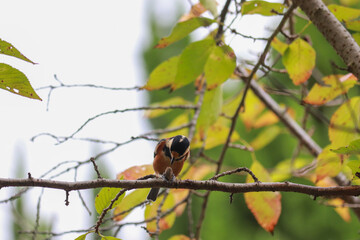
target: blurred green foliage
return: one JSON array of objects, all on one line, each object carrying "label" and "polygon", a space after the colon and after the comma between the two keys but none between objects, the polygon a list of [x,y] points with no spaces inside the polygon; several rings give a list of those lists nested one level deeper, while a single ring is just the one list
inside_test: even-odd
[{"label": "blurred green foliage", "polygon": [[[293,239],[360,239],[357,217],[352,214],[352,222],[346,223],[332,208],[321,204],[319,199],[315,200],[306,195],[291,193],[282,193],[282,213],[273,236],[261,228],[246,205],[242,194],[235,194],[231,205],[229,201],[229,195],[224,193],[212,192],[210,198],[202,231],[201,238],[206,240],[217,239]],[[160,38],[168,35],[178,18],[174,17],[166,26],[154,12],[155,5],[148,9],[148,18],[150,33],[150,43],[143,51],[144,66],[147,76],[161,62],[180,53],[190,41],[189,37],[164,49],[153,49]],[[323,76],[342,72],[332,66],[331,61],[339,66],[344,67],[343,63],[336,53],[314,26],[310,24],[303,33],[311,43],[316,51],[316,66]],[[256,152],[256,157],[265,167],[270,169],[280,162],[291,157],[299,141],[284,128],[282,133],[272,142],[264,148]],[[181,96],[190,101],[194,100],[195,87],[191,84],[172,93],[167,89],[149,92],[149,103],[158,102],[176,96]],[[233,149],[228,149],[223,168],[250,167],[252,162],[250,153]],[[314,129],[313,139],[322,147],[329,144],[327,131],[328,127],[324,122],[316,118],[310,118],[307,124],[308,128]],[[189,235],[186,210],[181,217],[177,218],[174,227],[165,231],[160,235],[160,239],[167,239],[174,234],[182,234]],[[296,113],[296,120],[300,121],[304,113],[304,106],[299,104],[300,94],[294,98],[273,95],[273,98],[279,103],[284,103],[294,109]],[[295,88],[286,75],[279,73],[274,73],[262,80],[267,84],[274,87]],[[175,110],[170,114],[149,120],[154,128],[165,128],[176,115],[181,114],[181,110]],[[240,120],[235,129],[248,143],[262,130],[247,130]],[[193,200],[193,211],[195,226],[201,210],[202,199],[195,196]],[[312,110],[329,118],[337,107],[320,107]],[[245,177],[241,176],[222,177],[221,181],[245,182]],[[217,147],[205,152],[209,156],[216,160],[220,153],[221,147]],[[239,83],[224,93],[225,98],[229,96],[240,89],[243,84]],[[295,28],[297,32],[304,28],[307,22],[297,18]],[[307,180],[292,177],[289,181],[310,184]],[[349,96],[359,95],[358,88],[350,91]],[[275,67],[283,70],[283,66],[279,60]],[[299,156],[311,157],[307,152],[303,151]],[[308,85],[314,84],[315,80],[310,78]],[[174,16],[180,16],[182,11],[178,10]],[[277,125],[283,127],[281,123]]]}]

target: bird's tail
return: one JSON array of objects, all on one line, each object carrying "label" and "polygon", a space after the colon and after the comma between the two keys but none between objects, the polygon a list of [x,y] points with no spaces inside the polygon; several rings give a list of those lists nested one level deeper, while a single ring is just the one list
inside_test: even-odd
[{"label": "bird's tail", "polygon": [[160,188],[151,188],[151,189],[147,197],[148,201],[149,200],[155,201],[157,198]]}]

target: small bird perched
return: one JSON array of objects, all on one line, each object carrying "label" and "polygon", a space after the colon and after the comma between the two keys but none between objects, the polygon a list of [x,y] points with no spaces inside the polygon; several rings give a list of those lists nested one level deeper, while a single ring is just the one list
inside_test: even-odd
[{"label": "small bird perched", "polygon": [[[182,171],[183,165],[185,161],[190,155],[190,143],[187,137],[182,135],[178,135],[173,137],[160,140],[157,145],[154,152],[154,157],[153,166],[154,170],[157,175],[163,175],[168,167],[170,167],[175,177]],[[148,201],[149,200],[155,201],[158,195],[160,188],[152,188],[149,193],[147,197]]]}]

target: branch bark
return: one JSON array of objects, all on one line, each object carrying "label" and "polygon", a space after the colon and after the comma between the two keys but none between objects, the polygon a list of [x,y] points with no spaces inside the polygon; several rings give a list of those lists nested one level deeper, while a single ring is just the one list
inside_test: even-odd
[{"label": "branch bark", "polygon": [[140,188],[154,188],[152,187],[177,188],[199,190],[218,191],[228,193],[263,192],[268,191],[293,192],[316,196],[356,196],[360,195],[360,186],[319,187],[300,184],[289,182],[267,182],[245,183],[235,183],[221,182],[214,180],[197,181],[193,180],[186,180],[168,181],[160,179],[132,180],[118,180],[100,179],[88,181],[69,182],[35,178],[19,179],[0,178],[0,187],[40,187],[45,188],[60,189],[68,192],[72,191],[99,188],[104,187],[125,188],[128,190]]}]

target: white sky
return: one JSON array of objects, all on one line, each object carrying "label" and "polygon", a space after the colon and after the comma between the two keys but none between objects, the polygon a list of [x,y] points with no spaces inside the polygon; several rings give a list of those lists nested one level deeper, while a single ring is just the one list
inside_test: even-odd
[{"label": "white sky", "polygon": [[[159,0],[147,1],[143,0],[131,1],[107,0],[103,1],[87,0],[1,0],[0,38],[11,43],[30,59],[38,64],[34,65],[0,54],[0,62],[6,63],[21,70],[26,74],[34,88],[57,84],[52,75],[56,74],[61,81],[67,84],[93,84],[114,87],[130,87],[142,84],[143,78],[140,52],[146,42],[147,30],[145,15],[147,4],[156,4],[161,7],[157,17],[163,17],[163,21],[168,21],[172,9],[177,5],[173,1]],[[68,160],[85,160],[106,147],[82,142],[70,141],[58,146],[54,145],[55,141],[48,137],[41,137],[31,143],[30,138],[39,133],[48,132],[63,136],[69,135],[90,117],[102,112],[145,105],[146,97],[142,92],[113,91],[84,88],[54,90],[48,111],[46,111],[47,97],[47,90],[36,91],[44,101],[32,100],[0,90],[0,152],[1,160],[0,177],[15,177],[15,171],[19,167],[16,159],[22,158],[24,163],[21,167],[25,173],[30,172],[36,178],[58,163]],[[54,190],[46,190],[42,201],[41,212],[41,220],[54,220],[54,232],[90,227],[94,223],[85,220],[89,218],[81,205],[75,192],[70,194],[70,206],[64,206],[65,192]],[[91,123],[77,136],[98,138],[123,142],[144,132],[149,128],[143,119],[143,112],[129,112],[123,114],[109,115]],[[114,177],[119,172],[130,166],[151,163],[154,144],[139,140],[123,147],[102,159]],[[263,43],[236,37],[231,39],[231,46],[240,51],[238,57],[242,59],[255,56],[248,49],[255,52],[263,47]],[[257,28],[253,26],[254,17],[250,16],[236,21],[236,26],[241,26],[241,33],[261,37],[263,32],[262,26],[269,18],[255,19]],[[3,231],[10,228],[9,205],[3,203],[0,207],[0,239],[10,239],[9,231]],[[33,190],[25,195],[30,216],[35,217],[35,209],[39,191]],[[144,238],[144,232],[137,227],[125,229],[122,236],[132,234],[138,239]],[[81,169],[78,180],[88,180],[93,173],[93,167],[89,166]],[[14,189],[1,189],[0,200],[7,198]],[[74,234],[56,238],[57,239],[73,239],[80,234]],[[73,174],[67,174],[59,179],[73,181]],[[85,194],[88,205],[93,204],[93,199]],[[133,216],[134,221],[140,216]],[[81,212],[78,217],[73,214]],[[186,4],[187,0],[179,2]]]}]

